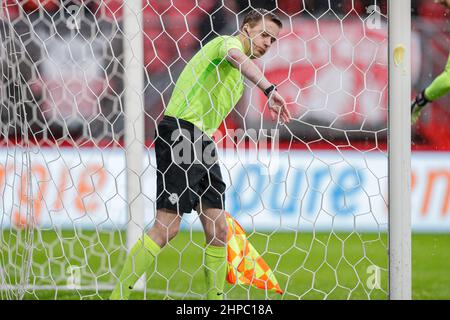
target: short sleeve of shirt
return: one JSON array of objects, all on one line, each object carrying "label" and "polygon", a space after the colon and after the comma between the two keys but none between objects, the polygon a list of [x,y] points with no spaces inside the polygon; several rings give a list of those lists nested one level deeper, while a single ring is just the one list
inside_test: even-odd
[{"label": "short sleeve of shirt", "polygon": [[222,44],[219,49],[219,56],[222,58],[224,58],[227,54],[230,49],[234,48],[239,50],[243,52],[244,51],[241,43],[236,37],[230,36],[225,36]]}]

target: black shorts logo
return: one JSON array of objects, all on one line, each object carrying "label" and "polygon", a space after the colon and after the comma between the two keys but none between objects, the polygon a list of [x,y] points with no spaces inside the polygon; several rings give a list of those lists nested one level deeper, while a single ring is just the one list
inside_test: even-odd
[{"label": "black shorts logo", "polygon": [[172,193],[168,198],[169,200],[172,204],[173,205],[174,205],[178,202],[179,198],[177,194],[176,193]]}]

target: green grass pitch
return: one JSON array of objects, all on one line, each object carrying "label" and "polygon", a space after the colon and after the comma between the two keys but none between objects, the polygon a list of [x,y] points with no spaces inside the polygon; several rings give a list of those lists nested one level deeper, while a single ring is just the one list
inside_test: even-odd
[{"label": "green grass pitch", "polygon": [[[256,232],[249,235],[249,240],[260,253],[275,273],[284,294],[268,293],[258,289],[226,284],[226,299],[387,299],[388,275],[387,234],[365,233],[274,233],[268,234]],[[33,260],[29,272],[36,285],[44,286],[39,290],[26,289],[24,299],[107,299],[111,291],[96,289],[95,283],[114,283],[114,276],[109,269],[118,275],[125,256],[125,234],[118,232],[94,232],[36,231],[32,233],[3,231],[0,244],[4,283],[18,283],[27,261]],[[146,293],[138,291],[132,294],[132,299],[202,299],[205,291],[202,250],[204,241],[203,232],[180,232],[178,236],[162,251],[148,275]],[[450,299],[450,249],[450,234],[414,234],[412,243],[413,299]],[[49,290],[56,283],[64,287],[72,275],[79,276],[82,285],[91,285],[90,289],[70,290],[61,288]],[[13,298],[18,290],[0,291],[0,299]],[[371,266],[378,267],[379,287],[373,286],[376,276]],[[33,243],[33,250],[18,244]]]}]

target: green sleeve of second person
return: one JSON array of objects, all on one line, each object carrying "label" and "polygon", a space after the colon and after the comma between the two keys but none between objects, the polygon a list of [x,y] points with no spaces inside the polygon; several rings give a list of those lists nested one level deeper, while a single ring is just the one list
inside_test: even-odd
[{"label": "green sleeve of second person", "polygon": [[426,98],[431,101],[437,100],[439,98],[450,92],[450,54],[445,68],[445,69],[431,84],[431,85],[426,88],[425,93]]}]

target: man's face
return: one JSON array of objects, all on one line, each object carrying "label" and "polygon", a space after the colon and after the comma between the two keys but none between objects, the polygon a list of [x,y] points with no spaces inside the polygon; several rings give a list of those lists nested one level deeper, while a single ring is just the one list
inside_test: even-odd
[{"label": "man's face", "polygon": [[437,2],[445,6],[446,8],[450,9],[450,0],[437,0]]},{"label": "man's face", "polygon": [[248,24],[244,25],[243,29],[243,33],[249,38],[250,42],[250,58],[254,59],[262,56],[268,51],[272,44],[276,41],[280,31],[279,25],[268,19],[262,19],[252,27]]}]

